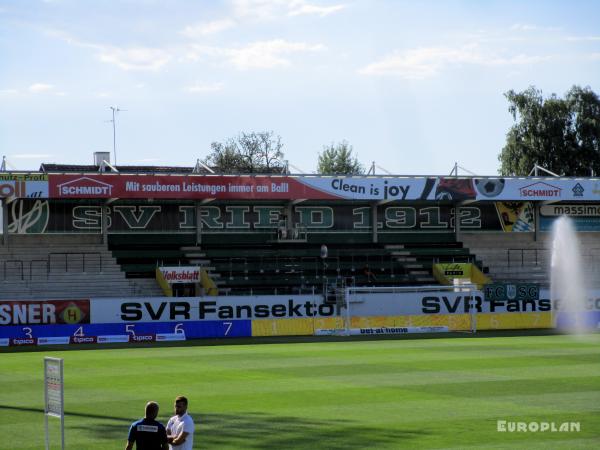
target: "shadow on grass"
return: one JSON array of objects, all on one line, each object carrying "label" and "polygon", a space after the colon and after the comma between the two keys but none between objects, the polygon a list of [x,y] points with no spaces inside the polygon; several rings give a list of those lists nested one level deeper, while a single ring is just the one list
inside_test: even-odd
[{"label": "shadow on grass", "polygon": [[[200,414],[190,411],[190,415],[195,418],[196,425],[195,438],[196,445],[203,448],[237,448],[260,449],[303,448],[325,448],[333,450],[409,446],[411,441],[427,435],[424,430],[407,428],[403,429],[390,429],[385,426],[366,425],[358,421],[339,419],[316,420],[290,416],[280,416],[257,412],[249,412],[241,415],[225,414]],[[92,439],[99,441],[112,441],[126,438],[129,426],[136,418],[130,418],[71,412],[65,414],[68,428],[74,430],[82,430]],[[0,409],[17,411],[44,412],[42,408],[27,408],[4,405],[0,405]],[[69,423],[68,417],[78,417],[84,419],[95,419],[92,421]]]},{"label": "shadow on grass", "polygon": [[314,420],[289,416],[278,416],[262,413],[250,412],[242,416],[210,414],[202,416],[197,438],[206,448],[217,448],[224,447],[257,449],[306,448],[324,448],[336,450],[410,446],[409,442],[428,433],[418,429],[390,429],[383,426],[370,426],[357,421],[333,419],[321,420]]}]

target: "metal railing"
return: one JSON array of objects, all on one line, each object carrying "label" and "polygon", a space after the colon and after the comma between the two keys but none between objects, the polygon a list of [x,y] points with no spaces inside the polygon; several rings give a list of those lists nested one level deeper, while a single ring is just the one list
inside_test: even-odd
[{"label": "metal railing", "polygon": [[61,258],[64,257],[64,272],[69,272],[69,262],[71,259],[71,264],[73,264],[73,257],[77,256],[81,256],[81,272],[86,273],[86,259],[89,268],[90,262],[89,260],[91,256],[97,256],[99,272],[102,272],[102,256],[101,252],[52,252],[48,254],[48,259],[49,271],[55,266],[52,263],[52,258],[57,256]]},{"label": "metal railing", "polygon": [[[97,268],[98,274],[103,272],[102,252],[51,252],[46,259],[16,259],[0,260],[0,269],[4,280],[12,279],[13,280],[19,279],[23,281],[33,279],[36,272],[40,274],[43,273],[47,279],[52,272],[78,272],[85,273],[92,267]],[[41,270],[35,271],[35,266],[41,266]],[[53,270],[60,268],[62,270]],[[57,257],[59,260],[57,264]]]},{"label": "metal railing", "polygon": [[34,263],[39,263],[43,264],[43,271],[45,275],[46,279],[48,279],[50,271],[49,267],[50,267],[48,259],[35,259],[29,261],[29,280],[33,280],[33,267]]},{"label": "metal railing", "polygon": [[19,266],[20,277],[18,277],[22,280],[24,280],[23,260],[6,260],[4,261],[3,262],[3,277],[5,281],[7,278],[7,266],[10,262],[10,264],[15,264],[18,268]]},{"label": "metal railing", "polygon": [[[506,250],[506,255],[507,267],[511,268],[515,267],[538,266],[549,266],[551,259],[552,253],[550,249],[540,248],[510,248]],[[585,253],[581,255],[582,262],[585,266],[594,267],[597,262],[597,257],[600,253],[600,248],[586,248]]]},{"label": "metal railing", "polygon": [[533,265],[537,266],[544,262],[550,251],[546,249],[530,248],[510,248],[506,250],[507,258],[507,267],[513,267],[513,265],[518,265],[523,268],[526,265]]}]

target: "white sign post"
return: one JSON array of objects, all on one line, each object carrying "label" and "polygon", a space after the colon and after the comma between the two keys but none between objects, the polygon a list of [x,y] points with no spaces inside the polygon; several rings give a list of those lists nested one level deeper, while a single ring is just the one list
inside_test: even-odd
[{"label": "white sign post", "polygon": [[45,430],[46,450],[50,450],[49,443],[49,430],[48,417],[50,416],[60,418],[61,438],[61,449],[64,450],[65,446],[64,429],[64,389],[63,366],[63,359],[59,358],[44,357],[44,380],[45,402],[44,412],[45,418]]}]

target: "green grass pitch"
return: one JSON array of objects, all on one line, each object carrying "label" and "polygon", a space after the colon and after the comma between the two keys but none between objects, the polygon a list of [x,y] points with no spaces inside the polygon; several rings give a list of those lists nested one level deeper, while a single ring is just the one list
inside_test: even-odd
[{"label": "green grass pitch", "polygon": [[[173,398],[180,393],[190,398],[190,412],[196,423],[195,448],[216,449],[363,449],[434,448],[477,449],[536,448],[553,449],[600,448],[600,334],[577,338],[561,335],[502,337],[465,337],[417,339],[343,340],[235,345],[189,345],[178,347],[145,347],[91,350],[0,353],[0,449],[37,450],[44,447],[43,390],[43,355],[65,358],[66,449],[75,450],[123,449],[130,423],[143,415],[144,402],[155,399],[160,405],[159,420],[166,421],[171,414]],[[497,420],[532,422],[580,422],[580,432],[497,432]],[[54,448],[58,448],[58,419],[50,419]]]}]

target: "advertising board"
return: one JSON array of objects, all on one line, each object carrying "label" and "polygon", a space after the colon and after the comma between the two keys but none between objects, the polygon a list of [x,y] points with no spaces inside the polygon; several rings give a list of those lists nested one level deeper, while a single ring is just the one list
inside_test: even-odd
[{"label": "advertising board", "polygon": [[[26,301],[10,303],[12,310],[19,314],[8,316],[12,319],[0,327],[0,347],[69,344],[142,343],[189,339],[313,334],[316,329],[341,329],[347,314],[344,308],[325,303],[320,295],[280,296],[237,296],[174,298],[167,297],[135,298],[93,298],[82,302],[89,302],[89,313],[81,322],[71,323],[54,319],[41,320],[46,306],[54,306],[54,311],[61,310],[58,303],[71,304],[73,300]],[[431,327],[440,326],[453,330],[465,330],[472,318],[472,307],[477,313],[477,329],[544,328],[565,320],[560,314],[567,308],[560,298],[551,303],[549,289],[538,289],[536,285],[534,289],[525,289],[523,295],[502,290],[493,290],[492,297],[486,300],[482,291],[460,292],[441,291],[392,293],[356,293],[351,297],[351,328]],[[585,305],[586,324],[595,327],[600,323],[600,290],[590,290]],[[11,303],[23,303],[22,307],[16,307]]]}]

